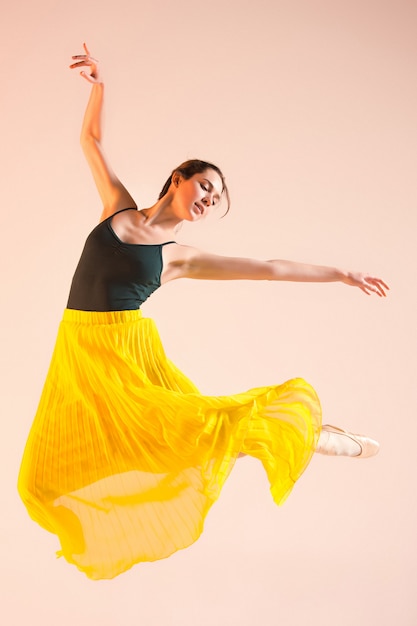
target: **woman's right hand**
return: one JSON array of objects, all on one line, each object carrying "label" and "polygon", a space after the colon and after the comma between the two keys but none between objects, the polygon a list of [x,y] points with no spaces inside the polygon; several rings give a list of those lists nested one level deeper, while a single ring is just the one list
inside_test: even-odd
[{"label": "woman's right hand", "polygon": [[83,67],[90,67],[90,74],[83,70],[79,74],[89,82],[94,84],[96,83],[100,83],[101,81],[98,64],[98,60],[92,57],[85,43],[83,45],[85,54],[81,55],[76,55],[72,56],[72,60],[76,60],[78,61],[70,65],[70,69],[73,69]]}]

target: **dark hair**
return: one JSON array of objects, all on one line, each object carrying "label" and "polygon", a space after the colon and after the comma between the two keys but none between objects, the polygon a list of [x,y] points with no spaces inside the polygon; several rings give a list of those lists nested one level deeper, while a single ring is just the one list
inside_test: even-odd
[{"label": "dark hair", "polygon": [[196,159],[192,159],[183,163],[173,170],[170,176],[165,183],[159,195],[159,199],[166,195],[172,182],[172,178],[175,173],[179,173],[186,181],[191,178],[196,174],[200,174],[204,172],[208,169],[212,169],[220,176],[222,183],[222,193],[224,192],[227,202],[227,209],[224,215],[226,215],[230,208],[230,195],[225,181],[225,177],[219,167],[209,162]]}]

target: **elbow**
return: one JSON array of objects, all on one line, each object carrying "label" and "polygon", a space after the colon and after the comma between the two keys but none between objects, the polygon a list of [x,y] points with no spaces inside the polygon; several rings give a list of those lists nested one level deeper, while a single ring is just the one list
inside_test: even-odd
[{"label": "elbow", "polygon": [[89,148],[89,147],[97,145],[98,142],[96,138],[91,134],[84,131],[82,131],[80,137],[80,144],[83,149],[84,150]]},{"label": "elbow", "polygon": [[92,157],[96,153],[100,150],[100,144],[99,140],[90,134],[86,134],[82,133],[80,137],[80,144],[83,152],[86,158]]},{"label": "elbow", "polygon": [[272,281],[278,281],[283,280],[282,270],[280,261],[274,260],[268,260],[265,267],[266,273],[266,279]]}]

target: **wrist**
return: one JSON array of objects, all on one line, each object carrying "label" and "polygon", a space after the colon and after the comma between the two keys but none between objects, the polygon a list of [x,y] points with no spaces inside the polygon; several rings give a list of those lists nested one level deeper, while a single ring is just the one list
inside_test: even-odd
[{"label": "wrist", "polygon": [[345,270],[337,269],[336,271],[338,275],[338,279],[337,280],[343,283],[349,283],[349,282],[350,273],[349,272]]}]

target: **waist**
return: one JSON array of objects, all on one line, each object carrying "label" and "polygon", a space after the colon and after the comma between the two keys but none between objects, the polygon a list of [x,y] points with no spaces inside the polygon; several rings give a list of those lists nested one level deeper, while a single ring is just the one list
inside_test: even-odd
[{"label": "waist", "polygon": [[143,317],[141,310],[137,309],[133,310],[111,311],[86,311],[68,308],[64,310],[63,319],[64,322],[68,322],[91,325],[91,324],[95,325],[122,324],[135,322],[141,320]]}]

